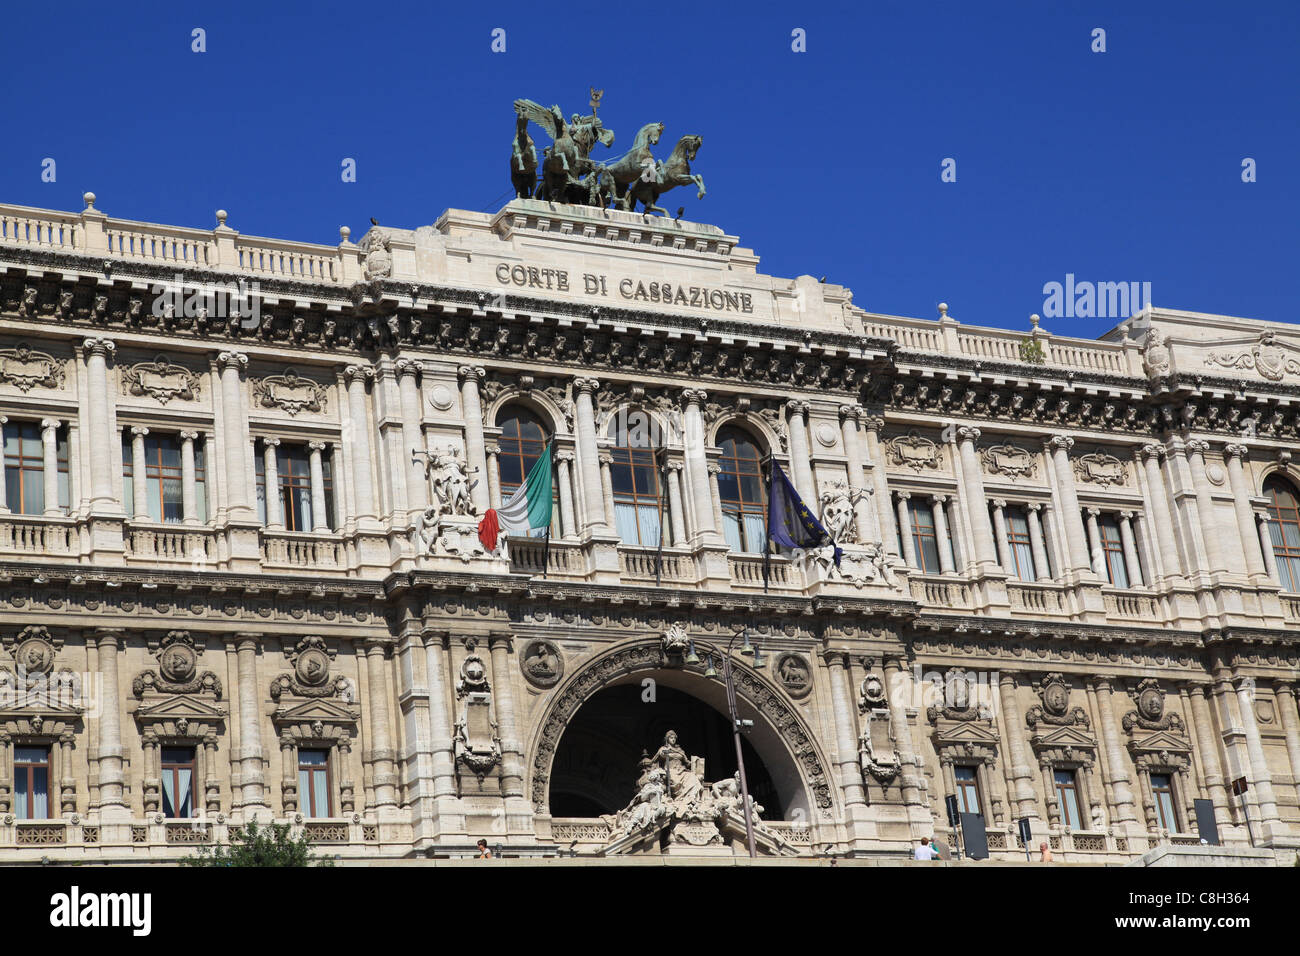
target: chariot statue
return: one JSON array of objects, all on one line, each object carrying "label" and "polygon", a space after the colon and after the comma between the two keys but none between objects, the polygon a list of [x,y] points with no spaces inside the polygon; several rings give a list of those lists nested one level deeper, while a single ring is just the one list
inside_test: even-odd
[{"label": "chariot statue", "polygon": [[[515,99],[516,128],[511,157],[511,179],[516,198],[536,198],[555,203],[621,208],[632,212],[640,202],[644,213],[668,214],[667,210],[657,204],[661,195],[680,185],[695,185],[698,200],[707,195],[702,177],[690,169],[703,142],[700,135],[681,136],[667,160],[657,159],[652,153],[665,129],[661,121],[643,125],[638,131],[629,150],[607,164],[593,158],[591,152],[597,144],[610,148],[614,141],[614,132],[605,127],[597,112],[603,91],[591,88],[590,115],[574,114],[566,121],[559,105],[548,107],[529,99]],[[527,127],[531,121],[551,138],[540,159]]]}]

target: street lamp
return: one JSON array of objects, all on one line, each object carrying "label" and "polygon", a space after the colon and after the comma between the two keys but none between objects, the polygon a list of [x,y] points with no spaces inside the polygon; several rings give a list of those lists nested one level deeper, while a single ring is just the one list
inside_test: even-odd
[{"label": "street lamp", "polygon": [[[751,665],[754,669],[761,669],[765,663],[758,651],[750,642],[747,628],[742,628],[731,636],[725,651],[721,653],[728,711],[732,727],[740,783],[748,852],[751,858],[757,857],[752,816],[752,804],[750,799],[741,743],[741,732],[753,727],[753,721],[748,719],[742,720],[738,713],[732,658],[733,649],[736,641],[743,637],[743,644],[739,651],[742,656],[754,658]],[[713,654],[709,653],[705,677],[717,677],[713,661]],[[694,645],[690,650],[694,656]],[[697,654],[694,661],[699,662]]]}]

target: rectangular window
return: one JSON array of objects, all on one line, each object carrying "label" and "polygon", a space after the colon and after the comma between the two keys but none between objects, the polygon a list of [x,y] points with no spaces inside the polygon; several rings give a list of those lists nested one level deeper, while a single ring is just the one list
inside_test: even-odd
[{"label": "rectangular window", "polygon": [[299,799],[300,811],[306,817],[327,817],[331,815],[331,799],[328,760],[328,751],[299,749],[298,754],[299,786]]},{"label": "rectangular window", "polygon": [[[3,424],[4,470],[6,505],[13,514],[41,515],[46,510],[44,475],[44,454],[42,428],[39,422],[11,422]],[[67,509],[69,496],[68,448],[65,428],[61,425],[56,432],[57,480],[60,500],[55,505]]]},{"label": "rectangular window", "polygon": [[930,501],[913,496],[907,501],[912,536],[919,568],[925,573],[938,574],[941,569],[933,508]]},{"label": "rectangular window", "polygon": [[[653,548],[660,544],[661,514],[664,510],[657,472],[657,456],[654,449],[624,446],[613,449],[610,473],[614,504],[616,531],[624,544]],[[665,533],[664,544],[671,544],[671,538]]]},{"label": "rectangular window", "polygon": [[[280,444],[276,449],[277,493],[284,528],[290,531],[311,532],[314,528],[310,458],[310,451],[305,446]],[[255,454],[256,496],[259,519],[264,526],[267,522],[265,457],[263,447]],[[323,493],[326,507],[325,521],[332,529],[334,525],[332,463],[329,457],[322,454]]]},{"label": "rectangular window", "polygon": [[954,773],[959,812],[975,814],[983,814],[977,777],[977,767],[956,765],[954,769]]},{"label": "rectangular window", "polygon": [[1054,775],[1054,784],[1060,811],[1062,824],[1073,829],[1078,829],[1082,826],[1076,789],[1076,776],[1074,770],[1055,770]]},{"label": "rectangular window", "polygon": [[201,442],[196,439],[193,444],[194,454],[195,486],[195,501],[196,517],[201,523],[205,523],[209,520],[208,507],[208,499],[206,485],[206,440]]},{"label": "rectangular window", "polygon": [[1026,509],[1020,507],[1009,507],[1004,512],[1011,563],[1007,571],[1019,580],[1032,581],[1036,579],[1036,569],[1034,563]]},{"label": "rectangular window", "polygon": [[1118,518],[1116,515],[1103,513],[1097,517],[1097,526],[1104,557],[1107,577],[1108,581],[1117,588],[1129,588],[1129,573],[1125,560]]},{"label": "rectangular window", "polygon": [[[144,455],[142,464],[145,481],[146,498],[144,508],[149,521],[157,523],[180,523],[183,519],[183,486],[182,441],[179,435],[152,434],[144,437]],[[123,484],[123,501],[127,516],[134,516],[136,511],[134,480],[136,464],[134,453],[133,438],[124,428],[122,440]],[[206,520],[205,474],[201,452],[196,444],[195,451],[197,504],[201,503],[197,509],[199,520]]]},{"label": "rectangular window", "polygon": [[14,751],[14,815],[19,819],[49,819],[50,750],[45,747],[15,746]]},{"label": "rectangular window", "polygon": [[1174,796],[1171,776],[1167,774],[1158,774],[1152,773],[1150,777],[1150,782],[1157,813],[1158,826],[1162,829],[1174,832],[1179,832],[1178,820],[1175,810]]},{"label": "rectangular window", "polygon": [[195,761],[195,748],[173,747],[162,747],[161,754],[163,812],[167,818],[188,818],[196,815],[193,796]]}]

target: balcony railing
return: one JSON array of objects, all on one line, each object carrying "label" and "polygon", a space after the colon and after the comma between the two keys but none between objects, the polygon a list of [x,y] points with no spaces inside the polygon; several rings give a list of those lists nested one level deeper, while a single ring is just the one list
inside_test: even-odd
[{"label": "balcony railing", "polygon": [[548,552],[545,540],[519,536],[510,536],[507,541],[507,552],[510,560],[512,573],[521,573],[542,576],[544,565],[547,576],[578,577],[585,576],[585,562],[581,546],[570,543],[551,541]]},{"label": "balcony railing", "polygon": [[[619,558],[621,577],[626,580],[655,580],[660,563],[658,550],[628,546],[619,546]],[[658,571],[658,579],[665,582],[693,582],[696,578],[693,557],[687,552],[664,548],[662,554],[661,566]]]},{"label": "balcony railing", "polygon": [[1156,599],[1148,594],[1127,590],[1111,588],[1103,588],[1103,597],[1108,618],[1143,622],[1150,625],[1158,625],[1162,623],[1160,606]]},{"label": "balcony railing", "polygon": [[0,555],[35,556],[67,556],[76,552],[77,536],[75,526],[71,519],[59,517],[25,516],[7,514],[0,517]]},{"label": "balcony railing", "polygon": [[[762,555],[734,553],[728,554],[728,560],[732,587],[739,589],[762,589],[764,585],[764,559]],[[804,585],[798,570],[789,559],[773,556],[769,562],[767,585],[769,590],[800,590]]]},{"label": "balcony railing", "polygon": [[189,526],[132,522],[127,526],[124,541],[127,560],[148,563],[204,565],[210,566],[218,560],[216,532],[207,528]]},{"label": "balcony railing", "polygon": [[947,580],[927,575],[913,575],[909,581],[913,598],[923,605],[932,608],[965,611],[969,609],[971,602],[970,587],[965,581]]},{"label": "balcony railing", "polygon": [[1069,614],[1064,594],[1057,584],[1019,581],[1007,583],[1008,599],[1013,612],[1021,611],[1027,614],[1052,616]]},{"label": "balcony railing", "polygon": [[262,529],[260,533],[260,545],[262,565],[269,568],[306,572],[322,570],[339,570],[345,567],[344,547],[339,536],[302,532],[280,531]]}]

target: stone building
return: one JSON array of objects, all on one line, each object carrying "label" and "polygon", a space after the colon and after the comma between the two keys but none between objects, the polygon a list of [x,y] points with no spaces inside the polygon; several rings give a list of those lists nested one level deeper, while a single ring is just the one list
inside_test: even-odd
[{"label": "stone building", "polygon": [[[749,789],[761,810],[758,853],[898,855],[928,834],[950,841],[945,797],[982,816],[994,858],[1019,859],[1018,818],[1065,860],[1121,862],[1162,843],[1199,843],[1194,801],[1207,800],[1224,843],[1271,847],[1288,862],[1300,841],[1296,626],[1300,624],[1299,335],[1288,325],[1148,308],[1097,341],[1063,338],[1036,324],[1027,334],[867,313],[841,285],[761,274],[756,253],[712,225],[517,199],[493,215],[453,210],[415,231],[382,227],[332,247],[241,236],[221,214],[211,231],[109,219],[89,196],[80,214],[0,205],[0,399],[6,491],[0,532],[0,860],[177,858],[250,818],[282,820],[341,857],[419,857],[462,852],[480,837],[520,855],[745,852],[723,670],[732,662]],[[489,552],[477,534],[479,518],[513,492],[550,442],[556,510],[549,539],[515,537]],[[765,467],[777,462],[842,546],[764,559]]]}]

